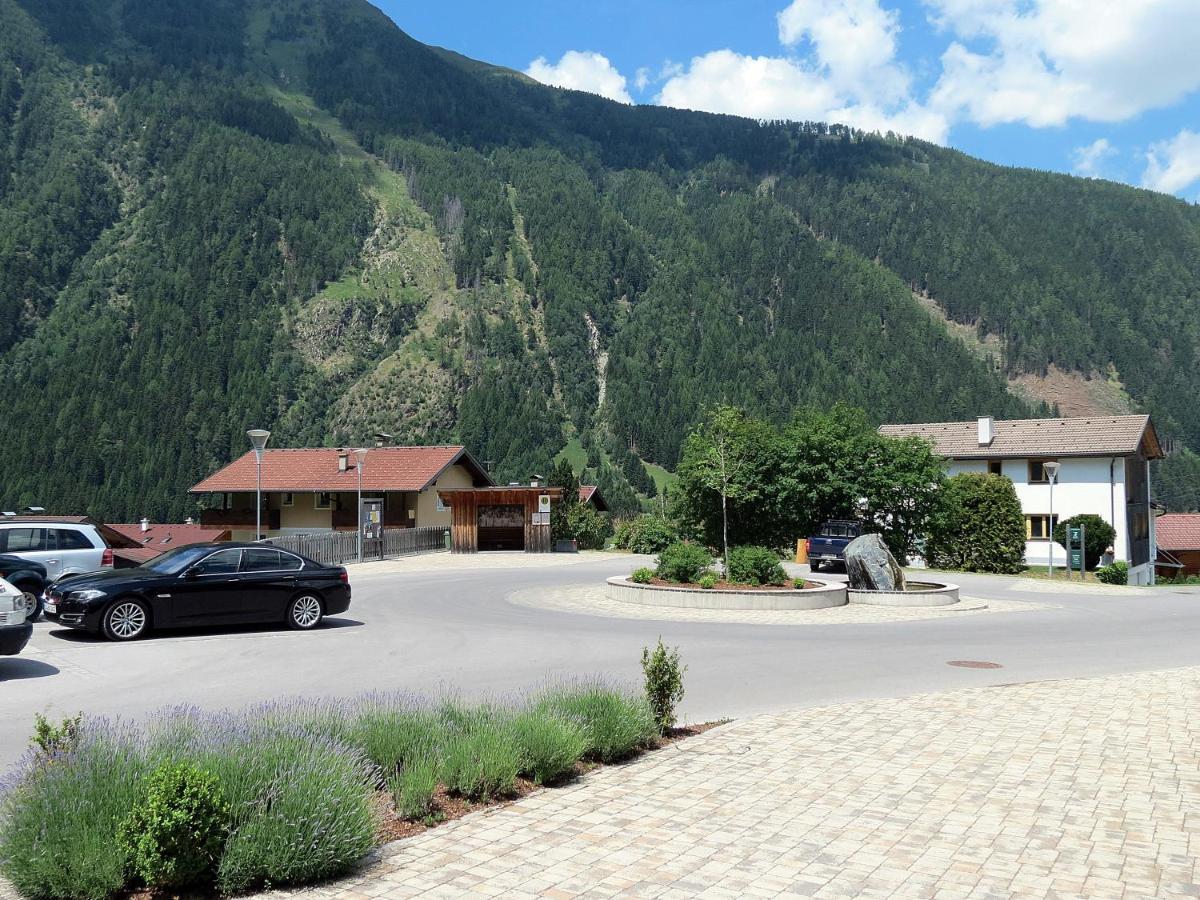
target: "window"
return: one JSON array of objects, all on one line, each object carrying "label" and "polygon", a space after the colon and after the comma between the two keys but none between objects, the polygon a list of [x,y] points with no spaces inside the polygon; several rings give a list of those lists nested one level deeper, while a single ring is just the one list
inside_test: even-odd
[{"label": "window", "polygon": [[438,493],[436,501],[436,508],[437,512],[446,512],[450,511],[451,507],[444,503],[442,497]]},{"label": "window", "polygon": [[248,548],[243,551],[240,568],[240,572],[258,572],[279,571],[281,567],[280,562],[280,554],[278,550],[266,548]]},{"label": "window", "polygon": [[1003,475],[1003,465],[1001,460],[990,460],[988,463],[988,473],[992,475]]},{"label": "window", "polygon": [[319,493],[315,495],[314,506],[315,509],[324,510],[332,508],[332,495],[329,493]]},{"label": "window", "polygon": [[0,531],[0,549],[7,553],[28,552],[37,552],[49,549],[47,545],[47,530],[43,528],[14,528]]},{"label": "window", "polygon": [[280,569],[284,571],[297,571],[303,568],[304,564],[303,560],[298,557],[286,552],[280,551]]},{"label": "window", "polygon": [[290,492],[286,492],[281,495],[281,507],[292,507],[294,504],[294,495]]},{"label": "window", "polygon": [[95,549],[86,535],[79,531],[63,529],[55,529],[54,532],[57,537],[57,549],[61,551],[64,550],[90,550]]},{"label": "window", "polygon": [[1053,529],[1057,527],[1059,517],[1055,514],[1052,521],[1049,515],[1034,514],[1026,516],[1027,540],[1051,540]]},{"label": "window", "polygon": [[1049,483],[1048,474],[1045,467],[1045,463],[1053,461],[1048,459],[1040,459],[1038,460],[1028,460],[1029,475],[1028,479],[1029,483]]},{"label": "window", "polygon": [[242,551],[238,550],[227,550],[214,553],[202,560],[195,566],[193,571],[198,575],[208,575],[229,574],[237,572]]}]

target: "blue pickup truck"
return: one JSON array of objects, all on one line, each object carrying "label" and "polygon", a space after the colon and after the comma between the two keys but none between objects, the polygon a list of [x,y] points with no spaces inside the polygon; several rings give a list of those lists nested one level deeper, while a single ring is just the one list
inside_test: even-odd
[{"label": "blue pickup truck", "polygon": [[817,534],[808,539],[808,560],[812,571],[816,571],[823,565],[831,568],[844,565],[843,553],[847,545],[861,534],[861,527],[859,523],[848,520],[831,520],[822,524]]}]

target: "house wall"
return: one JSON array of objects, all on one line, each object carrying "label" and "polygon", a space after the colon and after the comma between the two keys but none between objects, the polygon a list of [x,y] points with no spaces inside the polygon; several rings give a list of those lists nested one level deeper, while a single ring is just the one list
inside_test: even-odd
[{"label": "house wall", "polygon": [[[1053,514],[1061,522],[1075,515],[1088,513],[1098,515],[1112,524],[1117,533],[1113,543],[1116,559],[1129,561],[1129,547],[1126,515],[1125,478],[1126,474],[1124,458],[1101,457],[1097,458],[1058,458],[1061,466],[1053,493]],[[1024,515],[1050,515],[1050,485],[1029,482],[1029,460],[1025,458],[1003,459],[1001,473],[1012,480]],[[1026,541],[1026,563],[1031,566],[1048,565],[1051,558],[1050,540]],[[967,472],[987,473],[987,460],[950,460],[949,475]],[[1053,561],[1056,566],[1064,566],[1067,560],[1067,551],[1061,544],[1054,542]]]},{"label": "house wall", "polygon": [[417,496],[417,527],[438,526],[450,527],[452,523],[452,513],[448,507],[443,511],[437,510],[437,488],[470,488],[475,485],[472,476],[463,466],[457,464],[446,469],[432,485]]},{"label": "house wall", "polygon": [[293,498],[293,505],[289,507],[282,506],[282,494],[271,494],[270,501],[271,508],[280,508],[280,525],[279,534],[300,533],[329,530],[332,526],[332,509],[316,509],[317,494],[294,493]]}]

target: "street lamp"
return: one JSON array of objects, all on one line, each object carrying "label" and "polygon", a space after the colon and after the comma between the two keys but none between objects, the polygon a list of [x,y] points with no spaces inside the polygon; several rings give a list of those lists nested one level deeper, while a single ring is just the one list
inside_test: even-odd
[{"label": "street lamp", "polygon": [[358,495],[357,504],[358,562],[363,562],[364,542],[364,533],[362,490],[362,473],[366,457],[369,452],[367,448],[355,449],[357,480],[357,491]]},{"label": "street lamp", "polygon": [[270,432],[262,429],[252,429],[246,432],[251,441],[256,458],[256,526],[255,541],[260,540],[262,536],[261,523],[261,480],[263,456],[263,452],[270,437]]},{"label": "street lamp", "polygon": [[1049,529],[1049,550],[1048,575],[1053,578],[1053,552],[1055,541],[1055,531],[1053,489],[1056,482],[1060,467],[1060,462],[1044,462],[1043,467],[1048,479],[1050,492]]}]

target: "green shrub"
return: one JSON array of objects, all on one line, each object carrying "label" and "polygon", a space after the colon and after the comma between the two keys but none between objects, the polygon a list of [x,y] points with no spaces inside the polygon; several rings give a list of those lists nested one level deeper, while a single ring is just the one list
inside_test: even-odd
[{"label": "green shrub", "polygon": [[640,584],[649,584],[655,578],[655,571],[646,567],[640,567],[631,574],[630,579],[634,582]]},{"label": "green shrub", "polygon": [[654,650],[643,648],[641,664],[644,673],[646,698],[659,732],[664,733],[676,724],[676,707],[684,695],[683,677],[686,667],[681,665],[677,647],[669,650],[664,646],[660,637]]},{"label": "green shrub", "polygon": [[257,887],[305,884],[338,875],[352,867],[375,843],[376,822],[373,801],[374,768],[362,754],[330,739],[296,729],[285,731],[253,731],[224,747],[215,747],[204,764],[219,778],[231,807],[233,824],[218,870],[218,886],[224,894],[241,893]]},{"label": "green shrub", "polygon": [[577,542],[579,550],[599,550],[604,548],[608,540],[613,534],[613,529],[609,518],[595,509],[590,503],[575,503],[567,512],[567,528],[570,534]]},{"label": "green shrub", "polygon": [[1091,514],[1080,514],[1058,523],[1054,530],[1054,540],[1062,546],[1067,547],[1068,527],[1084,527],[1085,565],[1088,570],[1094,569],[1104,553],[1114,542],[1116,535],[1115,529],[1099,515]]},{"label": "green shrub", "polygon": [[586,756],[605,762],[611,762],[626,758],[649,744],[654,738],[656,731],[653,715],[644,698],[621,691],[603,684],[593,683],[552,689],[543,697],[537,708],[560,714],[578,722],[583,728],[586,741]]},{"label": "green shrub", "polygon": [[805,589],[806,585],[806,579],[802,578],[797,578],[792,580],[792,587],[797,590],[801,590]]},{"label": "green shrub", "polygon": [[76,746],[82,721],[82,713],[72,717],[64,717],[60,724],[55,724],[40,713],[35,713],[34,732],[31,743],[40,756],[47,758],[68,752]]},{"label": "green shrub", "polygon": [[146,766],[131,732],[103,722],[87,723],[80,729],[78,745],[49,764],[29,761],[0,800],[0,870],[22,896],[32,898],[78,898],[82,900],[103,900],[120,891],[126,884],[127,854],[112,838],[137,800]]},{"label": "green shrub", "polygon": [[666,580],[679,583],[694,583],[712,564],[712,557],[706,549],[696,544],[685,542],[678,542],[662,550],[659,556],[656,572],[658,576]]},{"label": "green shrub", "polygon": [[729,571],[726,576],[726,580],[732,583],[751,585],[781,585],[786,582],[787,576],[777,553],[769,548],[758,546],[743,546],[732,548],[729,553]]},{"label": "green shrub", "polygon": [[484,707],[469,709],[449,704],[444,712],[449,724],[440,762],[440,779],[451,792],[474,801],[488,800],[512,794],[521,766],[521,752],[507,716],[499,711]]},{"label": "green shrub", "polygon": [[927,562],[933,567],[992,573],[1015,574],[1023,570],[1026,536],[1024,515],[1011,480],[999,474],[963,473],[947,479],[942,486],[931,522],[925,551]]},{"label": "green shrub", "polygon": [[392,794],[397,812],[402,818],[413,820],[424,820],[432,814],[434,797],[438,783],[438,765],[435,759],[428,757],[414,757],[408,759],[400,770],[389,779],[389,789]]},{"label": "green shrub", "polygon": [[1123,561],[1115,561],[1112,564],[1098,568],[1095,573],[1098,580],[1106,584],[1121,585],[1126,585],[1128,582],[1128,577],[1129,567],[1127,562]]},{"label": "green shrub", "polygon": [[348,717],[347,727],[338,738],[348,745],[359,748],[387,776],[400,770],[411,760],[435,756],[444,734],[445,724],[433,711],[415,708],[393,698],[383,697],[368,697]]},{"label": "green shrub", "polygon": [[583,727],[580,723],[564,716],[547,711],[530,710],[517,715],[512,723],[513,733],[520,749],[522,773],[538,784],[553,782],[570,774],[587,749],[587,742]]},{"label": "green shrub", "polygon": [[699,579],[697,583],[700,587],[706,590],[712,590],[718,582],[716,574],[711,572],[709,572],[702,575]]},{"label": "green shrub", "polygon": [[213,775],[187,762],[160,765],[144,779],[144,792],[117,831],[117,841],[127,856],[130,870],[147,886],[153,888],[175,888],[211,882],[224,844],[229,818],[229,808]]},{"label": "green shrub", "polygon": [[670,521],[660,516],[644,515],[621,523],[615,532],[614,543],[616,547],[640,554],[649,555],[658,553],[679,539],[678,531]]}]

